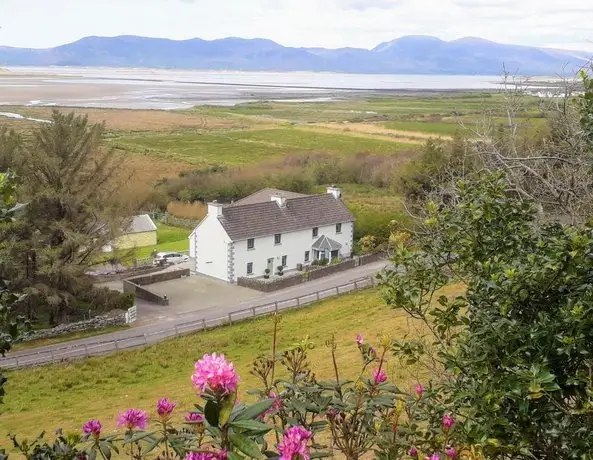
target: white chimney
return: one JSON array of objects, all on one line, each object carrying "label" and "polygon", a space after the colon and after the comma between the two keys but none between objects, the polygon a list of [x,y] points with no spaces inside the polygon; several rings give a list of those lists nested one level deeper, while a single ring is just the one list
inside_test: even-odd
[{"label": "white chimney", "polygon": [[208,203],[208,215],[222,216],[223,205],[214,200],[213,202]]},{"label": "white chimney", "polygon": [[327,193],[333,195],[335,199],[341,199],[342,193],[341,188],[337,187],[334,185],[327,187]]},{"label": "white chimney", "polygon": [[284,196],[280,195],[272,195],[271,198],[272,201],[276,201],[279,207],[284,208],[286,205],[286,199]]}]

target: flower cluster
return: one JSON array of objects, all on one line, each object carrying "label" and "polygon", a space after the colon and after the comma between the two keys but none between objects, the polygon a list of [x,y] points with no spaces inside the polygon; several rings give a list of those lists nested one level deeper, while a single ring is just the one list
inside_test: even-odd
[{"label": "flower cluster", "polygon": [[192,377],[192,382],[195,388],[202,392],[204,392],[208,390],[218,394],[228,394],[236,391],[239,379],[233,364],[226,361],[224,355],[218,355],[214,353],[210,355],[206,354],[200,360],[195,363],[195,371]]},{"label": "flower cluster", "polygon": [[203,451],[199,452],[191,452],[187,453],[184,460],[227,460],[228,455],[226,450],[222,450],[218,452]]},{"label": "flower cluster", "polygon": [[387,381],[387,376],[386,372],[382,369],[375,369],[373,372],[373,380],[375,384],[381,384]]},{"label": "flower cluster", "polygon": [[446,433],[448,431],[455,426],[456,422],[454,418],[451,415],[445,414],[442,420],[443,429]]},{"label": "flower cluster", "polygon": [[203,423],[204,421],[204,417],[202,414],[195,412],[189,412],[185,417],[185,421],[189,423]]},{"label": "flower cluster", "polygon": [[287,429],[284,433],[282,442],[278,444],[278,448],[280,455],[280,460],[310,460],[310,451],[308,446],[308,442],[312,436],[313,433],[300,426],[294,426]]},{"label": "flower cluster", "polygon": [[139,429],[145,429],[147,424],[148,417],[146,412],[139,409],[130,408],[118,416],[118,426],[125,426],[128,430]]},{"label": "flower cluster", "polygon": [[84,424],[83,429],[83,433],[86,435],[92,435],[95,439],[99,438],[101,433],[102,425],[99,420],[89,420],[88,422]]},{"label": "flower cluster", "polygon": [[273,400],[273,402],[272,406],[263,413],[260,417],[261,419],[265,419],[267,417],[275,414],[279,412],[282,407],[282,402],[280,397],[274,392],[270,392],[268,395],[269,398]]},{"label": "flower cluster", "polygon": [[157,401],[157,412],[161,419],[168,419],[171,415],[177,403],[171,401],[167,398],[163,398]]}]

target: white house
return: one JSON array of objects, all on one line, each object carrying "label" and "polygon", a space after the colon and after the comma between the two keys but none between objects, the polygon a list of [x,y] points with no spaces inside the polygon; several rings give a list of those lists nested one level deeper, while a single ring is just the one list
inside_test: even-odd
[{"label": "white house", "polygon": [[341,189],[329,186],[326,194],[306,195],[273,189],[264,189],[236,202],[226,205],[215,202],[208,204],[208,214],[190,234],[190,257],[196,260],[196,272],[233,283],[240,277],[262,277],[267,268],[273,274],[281,264],[285,270],[296,269],[298,265],[307,265],[316,260],[350,257],[353,250],[353,225],[355,219],[341,199]]}]

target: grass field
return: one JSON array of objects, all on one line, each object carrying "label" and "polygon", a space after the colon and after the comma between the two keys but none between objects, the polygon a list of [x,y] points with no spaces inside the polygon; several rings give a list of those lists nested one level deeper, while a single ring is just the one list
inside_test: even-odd
[{"label": "grass field", "polygon": [[[77,430],[83,422],[92,417],[100,418],[108,429],[114,429],[116,413],[128,407],[137,407],[154,412],[155,400],[166,395],[179,402],[178,416],[190,409],[197,399],[190,382],[194,362],[205,353],[222,352],[236,364],[241,378],[240,388],[241,398],[248,398],[245,392],[257,384],[249,373],[251,363],[259,354],[270,354],[272,323],[270,318],[263,318],[167,341],[141,350],[123,352],[113,356],[92,358],[71,363],[27,369],[8,373],[7,395],[0,419],[0,434],[14,431],[30,436],[38,434],[43,427],[49,431],[60,426],[68,430]],[[338,359],[344,378],[353,377],[359,369],[359,356],[354,340],[357,333],[363,333],[371,342],[386,333],[394,337],[403,335],[408,329],[408,320],[388,308],[381,300],[378,290],[368,290],[325,301],[311,307],[285,313],[280,324],[279,345],[283,348],[308,336],[317,345],[310,353],[310,363],[320,379],[330,378],[329,355],[324,343],[334,333],[339,346]],[[392,380],[410,386],[414,379],[410,374],[410,370],[390,361],[388,370]]]},{"label": "grass field", "polygon": [[[67,430],[78,430],[83,422],[90,418],[98,417],[109,430],[115,427],[117,412],[129,407],[138,407],[153,412],[156,399],[167,396],[179,402],[177,415],[180,419],[185,411],[190,410],[197,399],[190,383],[194,362],[205,353],[217,352],[223,353],[234,362],[241,377],[240,398],[249,400],[246,391],[258,384],[249,372],[251,363],[257,356],[270,353],[271,345],[272,319],[262,318],[166,341],[140,350],[122,352],[116,355],[92,358],[74,362],[8,372],[7,396],[0,421],[0,434],[17,431],[23,435],[34,436],[44,429],[62,427]],[[360,369],[360,359],[354,340],[356,334],[361,333],[372,343],[377,344],[379,337],[386,333],[393,338],[422,333],[421,329],[407,317],[388,308],[381,299],[379,289],[362,291],[323,301],[315,305],[283,314],[279,332],[279,348],[283,349],[308,336],[316,345],[309,355],[311,366],[319,379],[329,379],[332,375],[328,348],[323,344],[334,335],[338,345],[337,359],[343,379],[355,377]],[[427,380],[426,374],[412,367],[390,360],[386,369],[392,381],[405,388],[409,388],[418,380]],[[450,286],[444,290],[443,295],[453,295],[459,292],[460,286]]]}]

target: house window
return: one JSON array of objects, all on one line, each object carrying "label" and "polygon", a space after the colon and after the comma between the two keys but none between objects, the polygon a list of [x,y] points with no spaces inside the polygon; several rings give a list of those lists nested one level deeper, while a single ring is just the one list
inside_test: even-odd
[{"label": "house window", "polygon": [[319,231],[318,227],[314,227],[312,230],[312,237],[315,238],[318,236],[318,229]]},{"label": "house window", "polygon": [[309,262],[310,258],[310,251],[305,251],[304,263],[305,262]]},{"label": "house window", "polygon": [[285,267],[287,266],[287,256],[285,255],[283,256],[282,257],[282,266]]},{"label": "house window", "polygon": [[337,223],[336,226],[336,232],[337,234],[341,233],[342,229],[342,225],[341,223]]},{"label": "house window", "polygon": [[248,263],[247,264],[247,275],[249,275],[253,274],[253,264],[254,263],[250,262]]},{"label": "house window", "polygon": [[281,244],[281,234],[275,234],[274,237],[274,244],[277,245]]},{"label": "house window", "polygon": [[252,238],[247,240],[247,249],[254,249],[254,238]]}]

